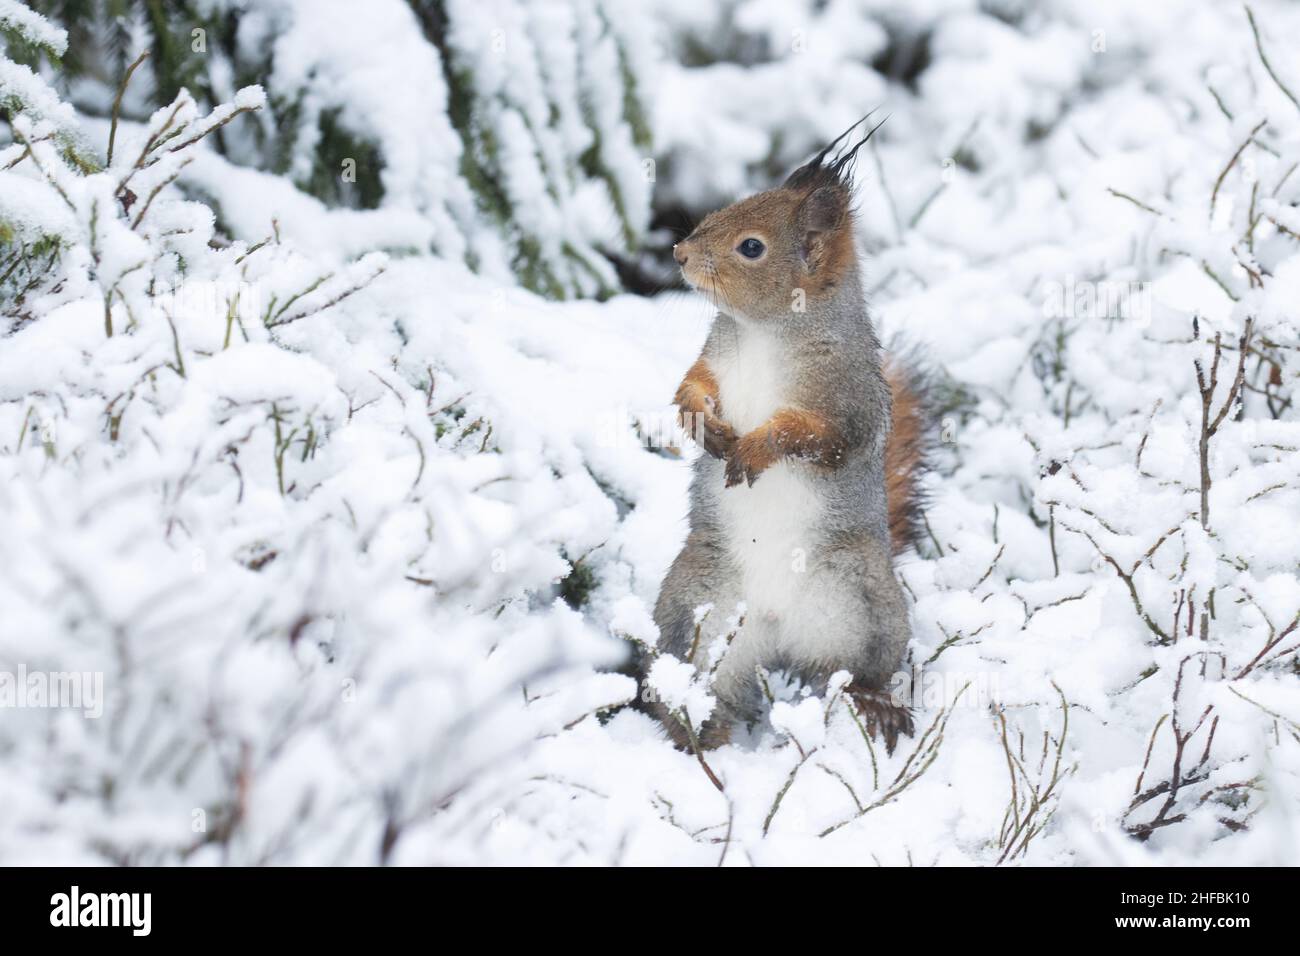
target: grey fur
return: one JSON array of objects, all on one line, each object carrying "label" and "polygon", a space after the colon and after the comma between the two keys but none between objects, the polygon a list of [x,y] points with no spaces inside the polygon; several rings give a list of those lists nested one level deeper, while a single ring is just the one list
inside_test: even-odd
[{"label": "grey fur", "polygon": [[[729,367],[758,336],[780,360],[778,369],[738,368],[738,375],[775,375],[784,398],[837,424],[847,444],[839,463],[785,460],[791,480],[810,490],[819,507],[815,523],[801,532],[807,544],[805,569],[799,575],[790,616],[777,607],[766,615],[750,614],[717,675],[713,688],[720,704],[701,737],[705,747],[727,740],[731,723],[754,723],[764,709],[755,669],[788,670],[816,688],[839,669],[851,672],[858,687],[880,689],[901,665],[910,635],[907,606],[893,572],[884,477],[884,448],[891,420],[891,393],[882,372],[879,341],[868,314],[855,267],[842,276],[833,290],[808,311],[736,318],[722,310],[716,317],[702,353],[712,367]],[[729,525],[726,496],[743,494],[744,488],[724,488],[724,462],[702,453],[693,466],[689,537],[663,583],[653,616],[660,630],[659,649],[684,659],[695,638],[694,612],[699,605],[714,604],[715,610],[703,627],[701,646],[708,646],[741,600],[752,609],[763,605],[769,595],[746,593],[746,541],[736,541],[743,528]],[[724,383],[718,393],[724,419],[729,415],[729,396]],[[765,472],[757,477],[755,488],[775,479]],[[680,729],[667,722],[671,733],[682,743]]]}]

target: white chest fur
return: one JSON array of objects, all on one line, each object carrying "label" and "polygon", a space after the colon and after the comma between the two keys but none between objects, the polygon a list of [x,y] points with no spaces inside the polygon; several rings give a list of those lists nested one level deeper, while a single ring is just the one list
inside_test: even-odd
[{"label": "white chest fur", "polygon": [[[762,615],[774,622],[792,619],[807,593],[808,575],[823,509],[806,464],[783,459],[763,472],[751,487],[744,484],[719,490],[720,515],[728,545],[743,571],[743,588],[750,613]],[[788,373],[790,368],[778,341],[756,329],[739,329],[734,349],[725,349],[715,362],[722,414],[741,436],[763,424],[777,409],[790,404]]]},{"label": "white chest fur", "polygon": [[719,397],[725,418],[742,435],[762,424],[785,402],[788,385],[785,374],[789,369],[784,362],[779,342],[763,331],[742,326],[736,328],[735,338],[719,350],[714,371],[719,385]]}]

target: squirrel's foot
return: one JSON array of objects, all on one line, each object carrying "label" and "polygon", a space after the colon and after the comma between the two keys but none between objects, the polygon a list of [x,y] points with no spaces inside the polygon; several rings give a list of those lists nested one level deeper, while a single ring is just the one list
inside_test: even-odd
[{"label": "squirrel's foot", "polygon": [[911,736],[914,729],[911,713],[907,707],[894,702],[888,693],[878,690],[867,690],[850,685],[847,691],[852,699],[869,735],[884,740],[888,754],[892,754],[900,735]]},{"label": "squirrel's foot", "polygon": [[669,738],[677,749],[687,753],[695,753],[697,744],[700,751],[709,751],[730,743],[735,721],[725,714],[720,714],[705,721],[694,735],[694,741],[680,718],[661,705],[651,708],[651,712],[659,719]]}]

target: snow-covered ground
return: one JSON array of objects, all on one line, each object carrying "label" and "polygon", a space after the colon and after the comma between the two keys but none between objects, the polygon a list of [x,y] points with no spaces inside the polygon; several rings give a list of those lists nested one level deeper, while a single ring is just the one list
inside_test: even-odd
[{"label": "snow-covered ground", "polygon": [[[657,3],[654,189],[691,209],[724,203],[773,179],[873,105],[891,113],[875,152],[858,163],[861,244],[878,325],[925,350],[945,403],[923,547],[898,562],[913,607],[916,733],[892,754],[865,738],[843,699],[787,691],[772,712],[776,732],[706,755],[722,790],[643,713],[620,706],[645,690],[617,671],[631,638],[654,639],[648,611],[684,535],[690,448],[673,428],[669,399],[709,328],[707,305],[682,292],[555,303],[447,254],[409,254],[447,226],[437,179],[405,167],[416,195],[373,210],[328,209],[281,177],[234,165],[201,141],[140,168],[169,112],[118,129],[115,162],[87,176],[64,164],[55,130],[71,125],[101,152],[109,126],[61,110],[14,121],[17,141],[0,149],[0,224],[66,239],[63,282],[42,286],[0,333],[0,862],[831,864],[1295,863],[1300,860],[1300,425],[1291,401],[1300,367],[1300,101],[1300,11],[1282,3],[1220,4],[882,2],[701,4]],[[4,675],[86,674],[80,706],[6,703]],[[899,32],[928,36],[928,65],[910,82],[868,65]],[[737,37],[764,37],[773,55],[733,63]],[[183,139],[222,118],[182,102]],[[236,241],[217,250],[212,206]],[[260,92],[231,93],[235,107],[258,108]]]}]

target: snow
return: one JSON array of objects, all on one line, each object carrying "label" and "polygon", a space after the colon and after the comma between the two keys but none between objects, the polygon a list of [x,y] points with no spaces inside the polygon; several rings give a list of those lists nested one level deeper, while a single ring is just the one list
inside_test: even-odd
[{"label": "snow", "polygon": [[[101,718],[35,708],[0,710],[0,860],[9,863],[1088,864],[1293,864],[1300,854],[1300,630],[1300,426],[1289,400],[1296,384],[1300,116],[1260,63],[1246,17],[1233,6],[1059,2],[1023,18],[967,2],[658,0],[649,12],[611,3],[461,5],[454,54],[479,70],[479,116],[500,136],[503,182],[519,203],[517,227],[589,255],[620,244],[615,192],[635,232],[648,227],[650,205],[707,209],[771,182],[875,104],[892,116],[858,166],[861,251],[881,332],[920,345],[950,400],[929,485],[925,541],[897,562],[913,614],[911,697],[917,730],[891,753],[865,736],[837,681],[820,697],[773,673],[770,720],[703,758],[676,750],[651,718],[622,704],[652,695],[699,726],[713,708],[708,678],[727,642],[701,649],[706,669],[660,654],[644,687],[623,672],[632,645],[653,646],[658,586],[685,536],[691,447],[673,424],[669,400],[709,329],[708,305],[681,292],[560,302],[521,288],[460,172],[463,144],[448,117],[444,63],[406,4],[380,2],[359,19],[343,3],[249,3],[240,40],[274,46],[267,90],[306,90],[304,126],[329,107],[383,148],[385,200],[377,210],[330,208],[293,185],[312,147],[302,139],[287,176],[243,166],[199,141],[140,169],[136,159],[172,111],[120,127],[113,166],[77,174],[47,140],[0,175],[0,223],[22,238],[63,237],[62,284],[43,286],[0,330],[0,671],[92,671],[105,677]],[[14,127],[31,141],[67,125],[101,149],[106,125],[77,116],[36,73],[0,58],[0,85],[33,104]],[[1256,335],[1242,415],[1225,414],[1209,446],[1208,521],[1200,513],[1202,403],[1194,362],[1208,375],[1221,337],[1211,421],[1225,405],[1247,320]],[[608,82],[627,58],[634,76],[652,76],[653,157],[642,156]],[[246,108],[265,123],[267,93],[249,86],[209,111],[186,95],[175,114],[180,144]],[[1252,5],[1275,66],[1300,37],[1300,12],[1265,0]],[[930,63],[910,85],[869,65],[892,42],[928,35]],[[1174,805],[1134,798],[1166,781],[1180,751],[1196,771]],[[58,42],[58,29],[0,0],[0,21]],[[568,164],[595,140],[606,173],[579,177]],[[1007,828],[1039,796],[1030,839]],[[744,606],[699,608],[740,627]],[[562,584],[590,576],[577,610]],[[1132,314],[1104,307],[1132,291]],[[527,53],[503,63],[493,42]]]},{"label": "snow", "polygon": [[61,101],[54,89],[28,67],[6,59],[0,61],[0,101],[15,101],[22,102],[31,119],[52,125],[61,130],[73,129],[76,125],[75,111],[70,104]]},{"label": "snow", "polygon": [[[343,0],[295,0],[266,5],[251,12],[267,21],[261,29],[271,36],[274,69],[267,82],[274,89],[301,89],[307,91],[299,135],[310,137],[320,110],[341,108],[341,121],[351,129],[373,136],[382,146],[386,164],[381,175],[392,206],[423,211],[433,225],[435,248],[451,259],[463,257],[466,248],[461,222],[468,216],[469,192],[461,177],[446,174],[459,161],[460,147],[446,113],[447,90],[437,50],[424,41],[413,12],[404,4],[372,3],[364,17],[356,17],[353,5]],[[291,173],[297,178],[310,171],[312,139],[308,138],[298,144]],[[251,39],[260,32],[255,18],[247,28]]]},{"label": "snow", "polygon": [[66,52],[68,39],[66,31],[49,22],[45,17],[13,0],[3,0],[0,4],[0,29],[14,32],[60,56]]},{"label": "snow", "polygon": [[73,224],[64,205],[58,201],[57,194],[48,185],[18,174],[0,171],[0,215],[5,223],[27,242],[35,241],[42,235],[64,236],[73,230]]}]

